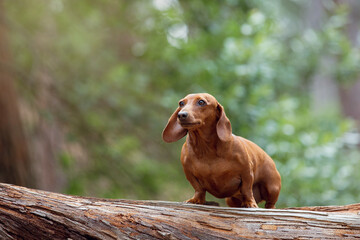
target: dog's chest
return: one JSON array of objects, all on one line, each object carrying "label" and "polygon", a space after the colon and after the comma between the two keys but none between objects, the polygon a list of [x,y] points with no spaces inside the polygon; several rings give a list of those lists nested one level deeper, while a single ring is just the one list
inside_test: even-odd
[{"label": "dog's chest", "polygon": [[187,163],[192,166],[188,166],[190,170],[192,175],[195,177],[202,187],[215,196],[221,198],[230,196],[234,194],[239,188],[241,181],[240,177],[239,172],[234,165],[225,160],[220,158],[214,159],[193,159]]}]

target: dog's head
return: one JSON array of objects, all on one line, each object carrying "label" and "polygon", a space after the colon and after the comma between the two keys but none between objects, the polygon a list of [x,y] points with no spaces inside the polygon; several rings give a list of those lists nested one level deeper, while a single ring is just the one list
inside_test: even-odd
[{"label": "dog's head", "polygon": [[225,113],[224,109],[212,95],[205,93],[201,93],[197,94],[190,94],[179,101],[179,105],[170,118],[162,134],[164,142],[174,142],[180,139],[186,135],[188,131],[193,131],[198,130],[207,131],[216,130],[218,137],[223,141],[229,141],[231,137],[232,131],[230,122]]}]

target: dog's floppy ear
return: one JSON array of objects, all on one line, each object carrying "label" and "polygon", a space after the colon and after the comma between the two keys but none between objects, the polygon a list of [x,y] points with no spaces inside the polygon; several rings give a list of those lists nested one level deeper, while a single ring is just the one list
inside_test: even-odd
[{"label": "dog's floppy ear", "polygon": [[177,121],[177,117],[180,110],[180,108],[177,108],[177,109],[172,115],[168,121],[167,125],[166,126],[163,131],[162,136],[164,141],[169,143],[177,141],[183,137],[187,134],[187,130],[181,127],[181,126]]},{"label": "dog's floppy ear", "polygon": [[225,113],[223,106],[222,107],[219,103],[217,107],[217,108],[219,112],[219,119],[217,123],[216,128],[217,134],[220,139],[221,140],[225,142],[230,141],[232,136],[232,129],[231,124]]}]

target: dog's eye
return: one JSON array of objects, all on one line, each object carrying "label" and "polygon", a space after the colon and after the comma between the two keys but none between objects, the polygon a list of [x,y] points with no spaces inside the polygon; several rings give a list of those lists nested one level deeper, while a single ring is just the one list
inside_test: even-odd
[{"label": "dog's eye", "polygon": [[183,107],[185,105],[184,101],[180,101],[179,104],[180,107]]},{"label": "dog's eye", "polygon": [[198,105],[203,106],[207,105],[205,104],[207,103],[203,100],[199,100],[198,103]]}]

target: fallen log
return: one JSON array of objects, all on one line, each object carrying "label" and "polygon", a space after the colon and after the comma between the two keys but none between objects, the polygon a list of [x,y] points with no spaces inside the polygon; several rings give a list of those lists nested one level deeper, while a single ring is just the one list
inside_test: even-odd
[{"label": "fallen log", "polygon": [[197,205],[172,202],[103,199],[73,196],[36,190],[7,184],[0,184],[0,239],[240,239],[244,238],[251,239],[305,239],[309,238],[328,239],[349,239],[360,238],[360,204],[341,206],[313,207],[292,209],[247,209]]}]

